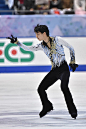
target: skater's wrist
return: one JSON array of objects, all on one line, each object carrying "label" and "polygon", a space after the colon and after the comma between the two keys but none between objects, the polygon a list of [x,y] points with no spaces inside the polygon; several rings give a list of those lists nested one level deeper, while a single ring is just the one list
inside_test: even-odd
[{"label": "skater's wrist", "polygon": [[18,41],[14,42],[14,44],[16,44],[20,41],[16,40]]},{"label": "skater's wrist", "polygon": [[75,64],[75,60],[73,60],[69,62],[71,63],[69,64]]}]

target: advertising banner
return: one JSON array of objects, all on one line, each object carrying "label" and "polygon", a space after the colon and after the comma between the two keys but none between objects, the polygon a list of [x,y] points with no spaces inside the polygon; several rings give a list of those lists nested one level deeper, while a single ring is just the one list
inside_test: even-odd
[{"label": "advertising banner", "polygon": [[[42,72],[49,71],[51,68],[51,63],[50,61],[43,51],[26,51],[21,48],[15,44],[10,43],[9,39],[0,39],[0,70],[1,74],[3,72]],[[79,65],[79,69],[78,67],[77,71],[79,70],[85,71],[86,59],[86,38],[68,38],[64,37],[65,40],[74,47],[75,51],[76,63],[80,64]],[[29,47],[30,46],[35,45],[41,43],[35,38],[18,38],[19,41]],[[70,56],[69,49],[65,47],[64,46],[65,56],[66,54],[66,59],[69,65],[70,60]]]}]

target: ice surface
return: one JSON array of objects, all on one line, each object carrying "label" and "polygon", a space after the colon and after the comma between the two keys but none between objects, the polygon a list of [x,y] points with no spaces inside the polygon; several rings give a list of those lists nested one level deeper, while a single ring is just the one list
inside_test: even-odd
[{"label": "ice surface", "polygon": [[37,92],[37,88],[43,78],[47,73],[27,73],[7,74],[0,74],[0,129],[85,129],[86,127],[86,72],[75,72],[73,73],[71,72],[69,87],[73,96],[73,98],[78,110],[78,116],[76,120],[71,118],[71,117],[68,112],[63,95],[60,88],[60,80],[58,81],[52,86],[47,90],[48,96],[50,100],[53,104],[54,108],[55,109],[44,117],[43,118],[39,118],[39,113],[42,108],[41,104],[40,99]]}]

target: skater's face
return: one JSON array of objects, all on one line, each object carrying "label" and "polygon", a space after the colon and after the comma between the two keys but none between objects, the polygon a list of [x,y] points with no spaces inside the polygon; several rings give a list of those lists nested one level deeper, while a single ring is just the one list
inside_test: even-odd
[{"label": "skater's face", "polygon": [[44,40],[45,35],[45,31],[44,33],[39,32],[34,34],[36,34],[36,37],[39,41]]}]

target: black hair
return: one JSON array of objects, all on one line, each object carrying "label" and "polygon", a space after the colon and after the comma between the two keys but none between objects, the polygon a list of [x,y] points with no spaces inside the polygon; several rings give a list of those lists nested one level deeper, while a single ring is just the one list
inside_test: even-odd
[{"label": "black hair", "polygon": [[47,26],[46,25],[42,25],[36,24],[38,25],[34,28],[34,32],[38,33],[39,32],[43,33],[46,32],[46,35],[49,36],[49,30]]}]

